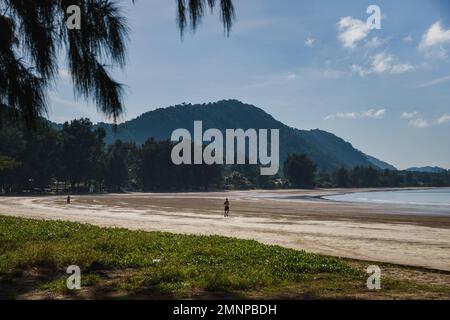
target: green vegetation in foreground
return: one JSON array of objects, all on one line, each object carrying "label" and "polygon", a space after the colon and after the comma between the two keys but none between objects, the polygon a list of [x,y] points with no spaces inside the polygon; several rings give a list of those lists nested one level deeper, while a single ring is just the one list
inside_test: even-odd
[{"label": "green vegetation in foreground", "polygon": [[[42,298],[55,297],[108,298],[145,298],[234,297],[273,297],[290,296],[301,297],[340,296],[343,292],[364,292],[366,275],[341,260],[275,246],[264,245],[257,242],[214,236],[189,236],[155,232],[133,231],[122,229],[108,229],[77,223],[30,220],[8,217],[0,217],[0,298],[27,297],[28,293]],[[66,268],[70,265],[78,265],[82,271],[82,292],[69,292],[66,287]]]}]

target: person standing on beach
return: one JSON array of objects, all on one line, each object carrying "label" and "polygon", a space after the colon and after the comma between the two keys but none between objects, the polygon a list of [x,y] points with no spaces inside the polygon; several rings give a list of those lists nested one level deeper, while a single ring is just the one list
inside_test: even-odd
[{"label": "person standing on beach", "polygon": [[227,197],[226,200],[224,203],[225,210],[224,213],[224,217],[229,217],[230,205],[230,203]]}]

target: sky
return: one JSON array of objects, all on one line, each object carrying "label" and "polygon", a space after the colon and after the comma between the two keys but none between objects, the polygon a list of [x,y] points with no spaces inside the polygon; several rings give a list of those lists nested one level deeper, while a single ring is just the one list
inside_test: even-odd
[{"label": "sky", "polygon": [[[120,121],[131,119],[147,111],[182,103],[197,103],[212,102],[224,99],[237,99],[259,107],[287,125],[302,129],[321,129],[331,132],[353,144],[357,149],[390,163],[400,169],[416,166],[439,166],[450,169],[450,2],[446,0],[399,0],[373,1],[355,0],[343,1],[327,0],[313,1],[291,0],[234,0],[237,18],[228,38],[225,34],[217,12],[208,15],[195,33],[188,32],[182,40],[176,25],[175,0],[163,0],[139,1],[133,6],[129,0],[120,1],[128,20],[130,34],[128,61],[124,70],[113,70],[115,78],[126,85],[126,112]],[[94,122],[106,120],[91,103],[74,98],[72,86],[62,59],[59,82],[50,93],[49,119],[59,122],[87,116]],[[381,29],[369,29],[366,22],[370,15],[366,13],[369,5],[378,5],[381,10]]]}]

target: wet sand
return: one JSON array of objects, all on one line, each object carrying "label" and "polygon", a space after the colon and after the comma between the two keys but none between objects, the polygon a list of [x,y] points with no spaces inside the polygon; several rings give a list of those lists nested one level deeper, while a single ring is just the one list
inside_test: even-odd
[{"label": "wet sand", "polygon": [[[245,191],[198,193],[178,193],[146,194],[140,193],[85,196],[72,196],[72,204],[67,205],[64,196],[46,197],[0,197],[0,214],[39,219],[51,219],[83,222],[101,226],[192,234],[220,235],[255,240],[268,244],[274,244],[321,254],[378,262],[392,263],[450,271],[450,213],[445,212],[446,208],[422,207],[413,207],[385,204],[340,203],[321,199],[320,197],[337,193],[368,190],[335,190]],[[223,202],[227,196],[231,202],[231,217],[227,219],[223,218]]]}]

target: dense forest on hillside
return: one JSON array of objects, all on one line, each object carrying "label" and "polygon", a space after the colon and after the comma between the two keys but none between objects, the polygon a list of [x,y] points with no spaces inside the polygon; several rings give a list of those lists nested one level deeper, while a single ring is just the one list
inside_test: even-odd
[{"label": "dense forest on hillside", "polygon": [[105,191],[116,192],[125,190],[144,191],[160,191],[263,188],[366,187],[450,186],[450,172],[426,173],[377,169],[371,166],[342,167],[331,173],[322,170],[306,155],[293,154],[288,156],[278,176],[260,176],[258,166],[246,165],[223,166],[215,165],[173,165],[170,155],[174,143],[167,140],[160,141],[150,138],[142,145],[118,140],[108,146],[105,142],[106,133],[103,128],[96,127],[87,119],[81,119],[68,122],[57,129],[45,121],[41,121],[33,131],[18,126],[3,118],[0,130],[0,192],[5,193],[36,192],[100,192]]},{"label": "dense forest on hillside", "polygon": [[306,154],[317,165],[319,170],[331,173],[342,166],[354,167],[374,165],[378,167],[381,162],[373,163],[375,159],[356,149],[349,143],[331,133],[319,129],[311,130],[301,130],[290,127],[277,120],[260,108],[237,100],[224,100],[213,103],[195,104],[182,104],[166,108],[162,108],[147,112],[134,119],[125,122],[117,126],[116,131],[113,131],[113,125],[101,123],[96,126],[105,129],[107,135],[105,140],[109,145],[118,139],[128,142],[133,142],[139,145],[144,143],[150,136],[159,141],[169,139],[173,131],[179,128],[185,128],[193,134],[194,121],[202,121],[204,130],[212,128],[219,129],[223,134],[227,128],[256,129],[278,129],[280,134],[280,160],[282,164],[290,154]]}]

